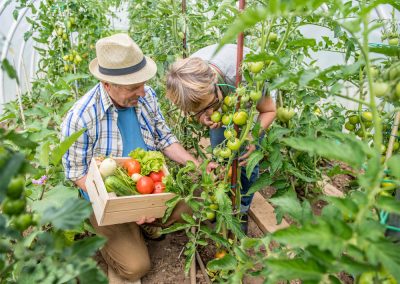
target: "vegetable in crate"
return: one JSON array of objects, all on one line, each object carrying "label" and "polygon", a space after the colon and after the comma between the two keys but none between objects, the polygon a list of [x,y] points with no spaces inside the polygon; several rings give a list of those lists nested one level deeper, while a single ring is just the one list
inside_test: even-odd
[{"label": "vegetable in crate", "polygon": [[157,151],[145,151],[144,149],[138,148],[134,150],[128,155],[139,162],[141,167],[141,174],[145,176],[149,175],[152,172],[156,172],[160,171],[165,163],[165,161],[164,157],[162,153]]},{"label": "vegetable in crate", "polygon": [[99,168],[100,173],[103,178],[103,179],[114,174],[117,168],[117,164],[115,160],[111,158],[107,158],[103,160],[100,165]]},{"label": "vegetable in crate", "polygon": [[115,172],[115,174],[106,178],[104,183],[105,183],[106,188],[107,192],[114,192],[118,196],[137,195],[138,193],[136,190],[135,184],[131,178],[128,175],[125,169],[118,167]]}]

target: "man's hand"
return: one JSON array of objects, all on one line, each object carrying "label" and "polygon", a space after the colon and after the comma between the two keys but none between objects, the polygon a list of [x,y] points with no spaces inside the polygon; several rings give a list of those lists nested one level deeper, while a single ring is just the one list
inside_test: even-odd
[{"label": "man's hand", "polygon": [[135,222],[139,225],[141,225],[145,223],[151,223],[155,221],[155,218],[153,217],[142,217],[139,221]]},{"label": "man's hand", "polygon": [[239,158],[239,166],[246,166],[247,162],[247,158],[251,155],[250,154],[256,150],[256,146],[252,144],[251,144],[246,147],[247,152],[241,156]]}]

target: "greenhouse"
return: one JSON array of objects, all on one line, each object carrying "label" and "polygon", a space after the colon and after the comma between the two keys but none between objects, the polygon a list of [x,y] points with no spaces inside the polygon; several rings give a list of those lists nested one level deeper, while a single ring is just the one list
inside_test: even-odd
[{"label": "greenhouse", "polygon": [[248,283],[356,283],[400,284],[400,2],[396,0],[320,1],[240,0],[202,1],[180,0],[102,0],[24,0],[16,1],[2,0],[0,6],[0,283]]}]

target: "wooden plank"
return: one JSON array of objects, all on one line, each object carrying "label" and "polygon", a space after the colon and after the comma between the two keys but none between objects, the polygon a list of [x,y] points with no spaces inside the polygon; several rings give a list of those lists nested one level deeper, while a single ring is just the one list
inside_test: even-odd
[{"label": "wooden plank", "polygon": [[334,186],[328,183],[326,184],[325,184],[322,190],[325,195],[337,197],[344,197],[344,194]]},{"label": "wooden plank", "polygon": [[157,207],[135,210],[123,211],[109,212],[105,213],[101,222],[98,226],[103,226],[107,225],[125,223],[131,222],[135,222],[139,220],[144,216],[149,217],[159,218],[163,217],[166,209],[166,205],[161,207]]},{"label": "wooden plank", "polygon": [[254,220],[263,233],[267,233],[267,232],[271,233],[277,230],[288,227],[290,225],[284,220],[282,220],[281,224],[277,224],[273,206],[265,200],[265,199],[259,192],[255,192],[253,200],[249,212],[250,217]]},{"label": "wooden plank", "polygon": [[325,195],[337,197],[343,197],[345,196],[343,192],[337,189],[336,187],[329,183],[330,179],[328,176],[324,175],[323,176],[323,180],[318,182],[318,187],[319,185],[322,189],[322,191]]},{"label": "wooden plank", "polygon": [[93,158],[91,163],[89,171],[91,171],[93,180],[96,185],[98,193],[98,194],[102,200],[106,203],[106,202],[109,198],[108,194],[105,187],[104,183],[98,168],[97,165],[95,158]]}]

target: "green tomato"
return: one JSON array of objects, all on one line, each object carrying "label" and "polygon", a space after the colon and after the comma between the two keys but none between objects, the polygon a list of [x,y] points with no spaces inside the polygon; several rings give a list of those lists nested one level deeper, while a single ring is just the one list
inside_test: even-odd
[{"label": "green tomato", "polygon": [[220,155],[221,148],[218,147],[213,149],[213,154],[215,157],[219,157]]},{"label": "green tomato", "polygon": [[237,88],[236,87],[236,92],[239,96],[243,96],[245,94],[246,90],[246,88],[242,86]]},{"label": "green tomato", "polygon": [[221,120],[221,113],[218,111],[214,111],[211,116],[211,120],[216,123],[220,122]]},{"label": "green tomato", "polygon": [[32,226],[32,216],[33,215],[25,213],[27,214],[22,214],[17,217],[14,221],[14,225],[17,230],[21,231],[21,232],[26,230],[31,224]]},{"label": "green tomato", "polygon": [[389,44],[389,45],[393,46],[397,46],[399,43],[399,38],[395,37],[396,38],[390,38],[388,42]]},{"label": "green tomato", "polygon": [[230,139],[236,137],[237,137],[237,133],[235,129],[231,128],[227,128],[224,132],[224,136],[226,139]]},{"label": "green tomato", "polygon": [[213,221],[215,218],[215,212],[211,211],[207,211],[206,214],[206,218],[211,221]]},{"label": "green tomato", "polygon": [[247,123],[248,115],[245,111],[241,111],[234,113],[233,118],[233,122],[237,125],[241,126],[246,124]]},{"label": "green tomato", "polygon": [[353,115],[348,118],[350,123],[354,125],[357,125],[355,124],[359,123],[360,119],[359,121],[359,116],[355,115]]},{"label": "green tomato", "polygon": [[219,153],[221,158],[229,158],[232,154],[231,149],[227,148],[223,148],[225,149],[221,149],[220,153]]},{"label": "green tomato", "polygon": [[23,177],[21,176],[13,178],[12,178],[8,185],[7,190],[7,196],[12,199],[19,199],[24,190],[25,186],[25,181]]},{"label": "green tomato", "polygon": [[233,141],[231,140],[228,141],[227,146],[230,150],[235,151],[239,150],[241,145],[240,140],[237,138],[236,137]]},{"label": "green tomato", "polygon": [[383,82],[376,82],[372,84],[372,90],[373,94],[377,97],[382,97],[386,94],[388,93],[389,89],[389,85],[387,83]]},{"label": "green tomato", "polygon": [[249,69],[251,73],[256,74],[260,72],[263,68],[264,66],[264,62],[260,61],[258,62],[249,62],[248,65]]},{"label": "green tomato", "polygon": [[241,103],[247,103],[248,102],[250,98],[249,95],[245,94],[246,95],[242,95],[240,98]]},{"label": "green tomato", "polygon": [[10,216],[14,215],[18,215],[24,211],[26,205],[26,201],[25,198],[16,200],[12,200],[7,198],[3,201],[2,206],[2,212]]},{"label": "green tomato", "polygon": [[353,131],[355,129],[355,125],[354,125],[349,122],[345,123],[345,129],[347,129],[349,131]]},{"label": "green tomato", "polygon": [[224,104],[228,106],[229,108],[229,106],[233,106],[235,102],[235,98],[232,96],[226,96],[224,99]]},{"label": "green tomato", "polygon": [[223,113],[227,113],[229,111],[229,107],[227,105],[223,104],[221,108],[221,109]]},{"label": "green tomato", "polygon": [[373,120],[373,116],[371,112],[362,112],[361,117],[363,121],[371,121]]},{"label": "green tomato", "polygon": [[250,92],[250,97],[253,102],[257,102],[261,99],[262,95],[261,91],[256,91],[254,90]]},{"label": "green tomato", "polygon": [[379,75],[379,71],[376,67],[372,66],[371,66],[369,70],[370,70],[370,73],[372,77],[375,77]]},{"label": "green tomato", "polygon": [[276,33],[272,32],[270,32],[268,36],[268,40],[271,42],[276,42],[278,37]]},{"label": "green tomato", "polygon": [[368,128],[372,126],[372,121],[366,121],[363,123],[365,128]]},{"label": "green tomato", "polygon": [[363,128],[361,128],[357,130],[355,134],[359,137],[362,138],[363,138],[365,134],[363,130],[361,129]]},{"label": "green tomato", "polygon": [[213,203],[209,205],[209,208],[214,211],[217,210],[218,210],[219,207],[218,204]]},{"label": "green tomato", "polygon": [[230,124],[232,120],[232,114],[224,114],[222,117],[222,121],[223,125],[227,125],[226,126]]}]

